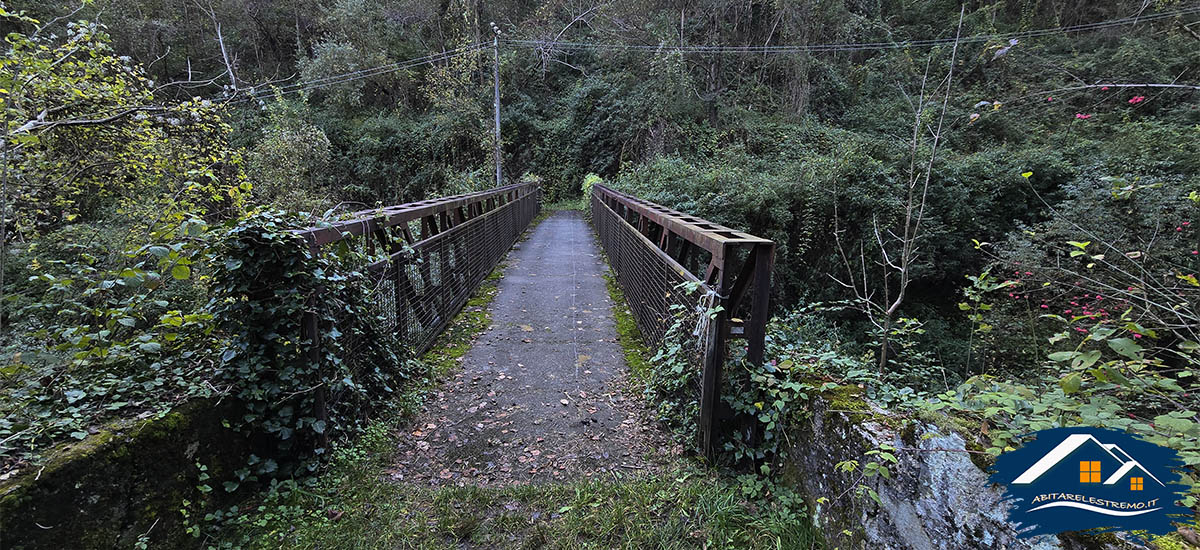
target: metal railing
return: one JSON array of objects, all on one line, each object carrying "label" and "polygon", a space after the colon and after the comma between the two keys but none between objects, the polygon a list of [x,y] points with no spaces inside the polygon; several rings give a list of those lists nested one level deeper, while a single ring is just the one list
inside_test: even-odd
[{"label": "metal railing", "polygon": [[343,243],[371,254],[387,253],[388,257],[364,267],[372,306],[388,321],[386,328],[392,330],[417,354],[426,351],[449,321],[466,302],[540,210],[540,186],[532,183],[522,183],[470,194],[411,203],[355,213],[351,219],[299,232],[316,255],[331,247]]},{"label": "metal railing", "polygon": [[[775,247],[774,242],[737,231],[598,185],[593,187],[591,206],[593,224],[644,339],[652,348],[660,345],[674,323],[682,322],[696,345],[696,360],[701,371],[699,424],[703,448],[711,455],[716,449],[721,374],[731,338],[747,340],[747,359],[754,364],[762,363]],[[687,286],[694,286],[698,292],[686,292]]]},{"label": "metal railing", "polygon": [[[323,226],[296,231],[307,242],[314,257],[329,253],[336,247],[348,246],[374,257],[386,257],[359,268],[370,306],[385,322],[382,330],[393,331],[408,350],[418,355],[428,350],[441,332],[516,241],[540,210],[541,187],[534,183],[520,183],[480,192],[356,212],[347,219]],[[356,334],[341,334],[344,360],[354,371],[379,365],[358,365],[362,343]],[[321,327],[315,311],[310,307],[304,319],[304,339],[319,344]],[[318,392],[316,416],[322,420],[326,415],[326,401],[336,402],[337,396]],[[319,365],[323,352],[317,344],[310,347],[310,358]],[[333,312],[339,326],[345,312]]]}]

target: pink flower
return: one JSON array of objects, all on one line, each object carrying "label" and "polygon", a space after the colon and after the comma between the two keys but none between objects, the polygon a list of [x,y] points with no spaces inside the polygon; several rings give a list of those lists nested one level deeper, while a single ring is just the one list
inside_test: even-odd
[{"label": "pink flower", "polygon": [[1071,314],[1072,312],[1072,310],[1070,309],[1064,310],[1063,314]]},{"label": "pink flower", "polygon": [[1200,250],[1194,250],[1190,253],[1193,255],[1200,255]]},{"label": "pink flower", "polygon": [[1093,115],[1089,114],[1077,113],[1075,116],[1076,119],[1079,119],[1084,120],[1092,118]]},{"label": "pink flower", "polygon": [[1104,86],[1100,89],[1103,91],[1105,91],[1109,90],[1109,88],[1108,86]]},{"label": "pink flower", "polygon": [[1142,338],[1142,335],[1137,333],[1133,333],[1133,338],[1138,339]]},{"label": "pink flower", "polygon": [[1029,276],[1027,275],[1033,275],[1033,273],[1028,271],[1026,271],[1025,274],[1025,275]]},{"label": "pink flower", "polygon": [[1048,102],[1053,100],[1052,96],[1048,96],[1046,99]]},{"label": "pink flower", "polygon": [[1040,308],[1044,309],[1048,309],[1048,305],[1046,304],[1042,304],[1041,303]]},{"label": "pink flower", "polygon": [[1177,232],[1181,232],[1182,231],[1182,227],[1176,227],[1176,230]]},{"label": "pink flower", "polygon": [[1190,225],[1190,222],[1186,221],[1185,221],[1181,223],[1182,226],[1186,226],[1185,227]]},{"label": "pink flower", "polygon": [[1127,101],[1131,104],[1137,104],[1143,102],[1146,98],[1143,96],[1134,96],[1134,97]]}]

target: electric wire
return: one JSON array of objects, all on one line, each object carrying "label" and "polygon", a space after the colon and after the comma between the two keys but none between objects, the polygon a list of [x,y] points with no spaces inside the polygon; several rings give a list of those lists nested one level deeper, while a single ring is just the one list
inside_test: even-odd
[{"label": "electric wire", "polygon": [[276,91],[281,94],[287,94],[311,90],[394,72],[421,65],[447,60],[471,53],[482,49],[483,45],[479,43],[394,63],[349,72],[292,84],[280,87],[250,92],[248,96],[243,96],[239,98],[231,98],[228,102],[237,103],[270,97],[275,95]]},{"label": "electric wire", "polygon": [[[561,41],[505,39],[498,41],[511,46],[542,49],[551,48],[570,51],[596,50],[632,52],[661,52],[665,51],[708,54],[744,54],[751,53],[774,54],[855,51],[933,47],[955,43],[955,38],[944,38],[890,42],[870,42],[815,44],[808,45],[746,46],[695,45],[689,46],[648,45]],[[392,63],[261,90],[262,85],[247,87],[232,93],[226,92],[202,99],[210,102],[234,105],[254,101],[261,101],[275,96],[306,92],[398,71],[422,65],[440,62],[476,52],[486,47],[485,43],[475,43],[450,50]],[[1010,33],[971,35],[957,39],[959,44],[1038,37],[1060,33],[1083,32],[1147,22],[1200,13],[1200,5],[1156,13],[1077,25]],[[121,108],[126,112],[166,110],[162,105],[143,105]],[[104,118],[110,111],[87,115],[85,119]],[[52,122],[36,126],[54,126]]]},{"label": "electric wire", "polygon": [[[505,39],[500,42],[516,47],[549,48],[574,51],[585,50],[598,50],[632,52],[672,52],[721,54],[830,52],[899,49],[948,45],[955,43],[955,38],[943,38],[904,41],[813,44],[807,45],[755,45],[733,46],[705,45],[648,45],[539,40]],[[1060,33],[1083,32],[1159,20],[1200,13],[1200,5],[1152,14],[1069,26],[1008,33],[984,34],[961,37],[957,43],[976,43],[1038,37]]]},{"label": "electric wire", "polygon": [[[422,65],[444,61],[472,53],[483,48],[479,43],[381,66],[368,68],[292,84],[286,86],[257,90],[255,86],[243,88],[248,91],[244,94],[236,92],[232,95],[225,93],[203,98],[197,98],[198,101],[208,101],[215,104],[237,105],[252,101],[261,101],[274,97],[277,92],[280,96],[300,92],[304,92],[402,70]],[[76,118],[81,120],[97,119],[141,112],[164,112],[170,107],[154,104],[144,104],[133,106],[122,106],[122,108],[90,113]],[[42,127],[52,127],[56,125],[54,121],[32,125],[31,129]]]}]

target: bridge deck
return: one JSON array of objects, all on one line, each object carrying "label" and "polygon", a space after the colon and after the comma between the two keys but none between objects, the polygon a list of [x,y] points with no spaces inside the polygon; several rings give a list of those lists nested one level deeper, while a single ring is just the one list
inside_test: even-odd
[{"label": "bridge deck", "polygon": [[392,476],[401,481],[435,484],[499,485],[600,475],[610,477],[605,471],[650,472],[665,464],[672,444],[646,411],[639,391],[628,389],[627,367],[617,343],[612,307],[603,276],[607,269],[590,229],[579,211],[557,211],[531,231],[532,235],[509,254],[492,308],[492,326],[480,336],[463,359],[461,370],[426,403],[426,411],[408,428]]}]

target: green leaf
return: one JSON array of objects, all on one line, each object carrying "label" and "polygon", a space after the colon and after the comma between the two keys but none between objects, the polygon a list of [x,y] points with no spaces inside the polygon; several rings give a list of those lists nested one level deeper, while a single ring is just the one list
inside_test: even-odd
[{"label": "green leaf", "polygon": [[183,265],[177,265],[172,268],[171,273],[172,277],[178,280],[184,280],[189,279],[191,275],[191,271],[190,267]]},{"label": "green leaf", "polygon": [[1087,368],[1096,363],[1101,356],[1101,352],[1098,350],[1093,350],[1080,354],[1077,358],[1072,361],[1072,366],[1076,368]]},{"label": "green leaf", "polygon": [[1082,381],[1081,376],[1077,373],[1072,373],[1060,379],[1059,384],[1065,394],[1072,394],[1078,392],[1081,386]]},{"label": "green leaf", "polygon": [[1073,358],[1079,354],[1079,352],[1071,351],[1061,351],[1059,352],[1055,352],[1048,355],[1049,359],[1056,362],[1061,362],[1073,359]]},{"label": "green leaf", "polygon": [[1119,354],[1130,359],[1138,360],[1141,359],[1141,353],[1144,348],[1136,343],[1135,341],[1129,338],[1117,338],[1108,341],[1109,347]]}]

